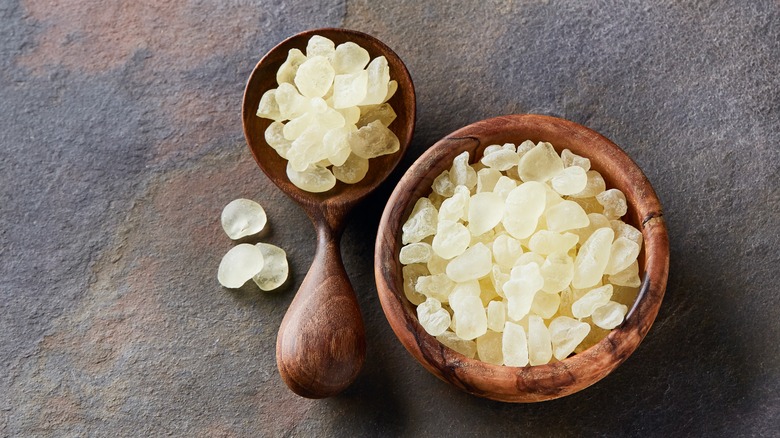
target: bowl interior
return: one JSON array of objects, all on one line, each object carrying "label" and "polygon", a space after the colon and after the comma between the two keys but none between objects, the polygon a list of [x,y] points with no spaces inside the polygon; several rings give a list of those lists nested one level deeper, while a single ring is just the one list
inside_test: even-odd
[{"label": "bowl interior", "polygon": [[[660,203],[649,182],[635,163],[616,145],[596,132],[575,123],[554,117],[535,115],[512,115],[481,121],[456,131],[435,144],[418,159],[402,178],[389,200],[381,221],[377,241],[375,266],[378,291],[384,311],[394,331],[403,344],[421,364],[438,377],[472,394],[496,400],[514,402],[533,402],[561,397],[585,388],[604,377],[627,358],[636,348],[649,329],[658,311],[665,289],[668,267],[668,241]],[[466,357],[442,345],[419,325],[413,305],[404,296],[399,257],[401,226],[410,213],[417,199],[430,194],[432,181],[452,164],[453,157],[468,150],[472,164],[480,159],[484,148],[492,144],[519,143],[526,140],[551,142],[559,153],[566,148],[591,160],[591,168],[600,172],[609,188],[618,188],[625,194],[629,208],[624,220],[643,232],[644,244],[639,257],[640,271],[643,281],[638,297],[622,325],[615,329],[603,340],[588,350],[552,364],[519,368],[493,365]]]}]

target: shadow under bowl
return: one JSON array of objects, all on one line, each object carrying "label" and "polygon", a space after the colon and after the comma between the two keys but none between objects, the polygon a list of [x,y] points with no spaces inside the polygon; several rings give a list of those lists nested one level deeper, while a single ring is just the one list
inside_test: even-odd
[{"label": "shadow under bowl", "polygon": [[[665,292],[669,262],[669,243],[661,205],[650,183],[637,165],[614,143],[594,131],[573,122],[549,116],[527,114],[502,116],[474,123],[456,131],[434,144],[412,165],[399,182],[388,202],[379,225],[375,253],[375,273],[379,297],[385,314],[393,330],[406,349],[430,372],[439,378],[473,395],[505,402],[538,402],[562,397],[584,389],[608,375],[635,351],[655,320]],[[600,172],[609,188],[619,188],[626,196],[628,211],[623,220],[642,231],[644,243],[638,259],[642,283],[639,293],[624,322],[591,348],[560,361],[545,365],[514,367],[494,365],[466,357],[445,346],[423,329],[417,318],[415,308],[404,296],[402,268],[398,258],[401,242],[401,228],[419,197],[430,195],[432,182],[441,172],[450,168],[454,157],[465,151],[469,151],[471,164],[480,161],[485,147],[493,144],[518,143],[526,140],[550,142],[559,153],[566,148],[591,160],[591,168]]]}]

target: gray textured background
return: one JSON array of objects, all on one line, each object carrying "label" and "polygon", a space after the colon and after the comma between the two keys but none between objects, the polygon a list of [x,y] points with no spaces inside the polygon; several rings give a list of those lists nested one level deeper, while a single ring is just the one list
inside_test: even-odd
[{"label": "gray textured background", "polygon": [[[775,272],[780,260],[780,3],[769,1],[576,1],[388,2],[348,1],[255,2],[248,0],[168,2],[0,0],[0,436],[225,436],[390,435],[419,436],[472,434],[577,436],[586,435],[777,435],[780,422],[780,282]],[[372,270],[373,239],[384,202],[404,169],[433,142],[462,125],[496,115],[529,112],[561,116],[589,126],[621,145],[646,172],[664,204],[672,248],[670,286],[656,323],[636,353],[609,377],[583,392],[556,401],[530,405],[501,404],[469,396],[433,378],[400,346],[385,320],[376,295]],[[306,28],[341,26],[369,32],[389,44],[407,63],[418,91],[418,125],[413,144],[396,172],[351,220],[343,240],[343,254],[362,307],[369,345],[366,367],[354,385],[339,397],[314,402],[292,395],[279,379],[274,362],[275,332],[314,254],[314,233],[303,212],[271,185],[254,163],[243,141],[239,112],[244,83],[258,58],[282,39]],[[217,223],[222,206],[236,197],[250,197],[265,204],[272,228],[265,240],[287,248],[295,281],[279,293],[229,292],[215,282],[219,259],[232,245]]]}]

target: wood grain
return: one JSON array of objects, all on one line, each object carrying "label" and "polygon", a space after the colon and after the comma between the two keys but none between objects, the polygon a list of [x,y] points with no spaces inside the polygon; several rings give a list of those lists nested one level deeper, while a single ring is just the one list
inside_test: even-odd
[{"label": "wood grain", "polygon": [[[380,184],[396,166],[410,143],[415,126],[416,106],[414,86],[405,65],[391,49],[375,38],[356,31],[329,28],[310,30],[291,37],[277,45],[262,58],[251,74],[245,89],[242,111],[244,132],[249,147],[257,163],[273,183],[303,207],[317,229],[318,243],[314,261],[282,322],[277,339],[277,364],[282,378],[292,391],[304,397],[319,398],[335,395],[352,383],[362,367],[365,356],[365,337],[362,319],[354,292],[342,264],[339,243],[347,215],[352,208]],[[286,162],[265,142],[264,131],[272,121],[255,116],[261,96],[269,89],[277,87],[276,72],[286,58],[289,49],[298,48],[304,52],[307,42],[314,34],[332,39],[337,45],[350,40],[367,49],[372,59],[383,54],[387,59],[391,77],[398,82],[398,91],[389,101],[398,117],[389,127],[400,140],[400,149],[397,153],[370,159],[368,173],[362,182],[350,185],[338,181],[334,188],[324,193],[308,193],[294,186],[286,176]]]},{"label": "wood grain", "polygon": [[[381,219],[375,253],[375,272],[380,300],[389,323],[403,345],[426,369],[441,379],[477,396],[508,402],[536,402],[557,398],[582,390],[606,376],[630,356],[648,332],[657,314],[665,291],[669,264],[669,244],[661,205],[650,183],[636,164],[616,145],[598,133],[575,123],[554,117],[535,115],[511,115],[481,121],[454,132],[432,146],[416,161],[399,182],[389,201]],[[591,160],[592,167],[603,175],[608,186],[622,190],[626,196],[629,208],[624,220],[643,231],[644,247],[640,255],[640,271],[643,281],[638,298],[626,316],[626,320],[599,343],[585,351],[558,362],[539,366],[516,367],[496,366],[466,357],[442,345],[419,325],[413,305],[404,297],[401,268],[398,258],[402,226],[417,199],[430,194],[432,180],[450,166],[453,158],[464,151],[469,151],[472,164],[480,159],[485,147],[492,144],[519,143],[527,139],[551,142],[558,152],[566,148]]]}]

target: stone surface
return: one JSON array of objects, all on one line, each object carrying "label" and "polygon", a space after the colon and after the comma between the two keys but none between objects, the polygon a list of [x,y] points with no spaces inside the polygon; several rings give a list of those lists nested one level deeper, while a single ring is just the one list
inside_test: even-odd
[{"label": "stone surface", "polygon": [[[598,1],[392,2],[347,1],[255,2],[57,2],[4,0],[0,5],[0,359],[0,436],[373,436],[424,436],[485,433],[522,436],[641,435],[645,436],[774,435],[780,413],[780,281],[775,273],[780,258],[780,147],[780,4],[772,1],[671,1],[606,5]],[[376,296],[372,267],[374,237],[384,203],[402,172],[432,143],[457,128],[485,117],[528,112],[557,115],[588,126],[614,140],[644,169],[664,204],[672,251],[669,285],[658,319],[640,348],[615,372],[589,389],[559,400],[531,405],[508,405],[472,397],[437,380],[412,359],[390,331]],[[415,82],[418,99],[417,131],[409,152],[390,179],[357,210],[342,239],[343,254],[365,318],[368,346],[366,366],[354,385],[337,398],[315,401],[295,397],[279,379],[274,360],[275,334],[284,312],[313,258],[315,235],[304,213],[269,182],[254,163],[242,136],[239,111],[244,83],[257,60],[276,43],[299,30],[338,25],[368,32],[383,40],[405,60]],[[260,201],[268,212],[269,233],[261,238],[288,251],[292,279],[279,293],[265,294],[251,288],[232,292],[219,287],[215,273],[221,257],[233,244],[218,224],[222,206],[239,196]]]}]

